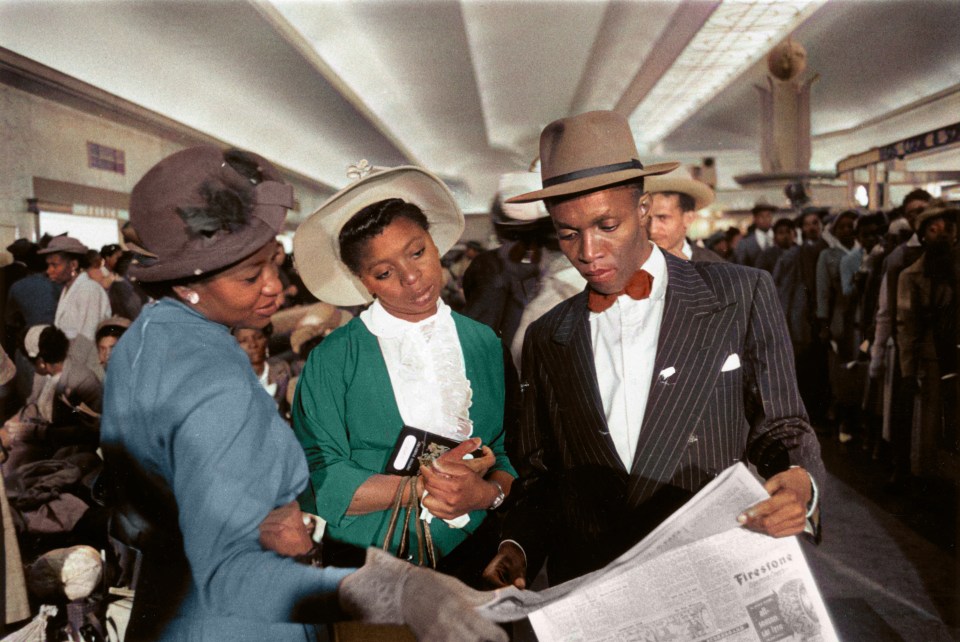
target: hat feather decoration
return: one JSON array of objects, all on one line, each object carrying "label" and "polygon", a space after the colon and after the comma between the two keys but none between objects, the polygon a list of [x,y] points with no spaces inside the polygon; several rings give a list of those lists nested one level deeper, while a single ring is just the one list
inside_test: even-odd
[{"label": "hat feather decoration", "polygon": [[249,223],[249,214],[253,207],[252,198],[252,192],[243,193],[230,189],[218,189],[206,183],[199,191],[209,204],[205,207],[183,207],[177,208],[177,212],[189,228],[191,235],[211,237],[221,230],[235,232]]}]

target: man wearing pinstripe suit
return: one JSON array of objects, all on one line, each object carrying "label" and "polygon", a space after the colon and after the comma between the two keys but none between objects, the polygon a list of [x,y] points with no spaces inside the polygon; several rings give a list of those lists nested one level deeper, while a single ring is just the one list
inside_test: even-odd
[{"label": "man wearing pinstripe suit", "polygon": [[524,342],[521,379],[523,410],[511,457],[520,471],[504,521],[504,543],[484,573],[491,584],[524,586],[549,556],[548,575],[552,585],[601,567],[632,546],[721,471],[739,461],[750,461],[765,479],[772,498],[749,509],[737,519],[746,526],[779,537],[808,530],[817,508],[816,490],[824,475],[818,444],[797,391],[791,350],[772,280],[762,271],[721,263],[688,263],[658,250],[648,239],[643,176],[666,173],[677,166],[673,163],[642,167],[626,119],[612,112],[592,112],[550,123],[541,135],[542,190],[519,196],[518,200],[544,199],[558,232],[561,249],[589,283],[587,289],[560,304],[530,326]]}]

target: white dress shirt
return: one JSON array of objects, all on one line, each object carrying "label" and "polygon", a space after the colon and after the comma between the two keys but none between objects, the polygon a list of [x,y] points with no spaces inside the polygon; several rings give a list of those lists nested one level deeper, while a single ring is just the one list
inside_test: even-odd
[{"label": "white dress shirt", "polygon": [[609,431],[619,456],[627,470],[631,468],[651,386],[657,347],[664,310],[667,285],[666,262],[660,249],[651,242],[652,252],[641,268],[653,276],[652,290],[648,299],[634,300],[628,295],[621,295],[612,306],[602,313],[590,313],[589,319],[597,380]]},{"label": "white dress shirt", "polygon": [[759,247],[761,251],[773,246],[774,241],[773,238],[773,230],[771,229],[764,231],[757,229],[754,232]]},{"label": "white dress shirt", "polygon": [[79,335],[87,338],[91,342],[95,341],[95,335],[100,322],[110,317],[111,311],[108,295],[103,287],[91,279],[85,271],[81,271],[72,283],[61,292],[56,312],[54,325],[62,331],[71,341]]}]

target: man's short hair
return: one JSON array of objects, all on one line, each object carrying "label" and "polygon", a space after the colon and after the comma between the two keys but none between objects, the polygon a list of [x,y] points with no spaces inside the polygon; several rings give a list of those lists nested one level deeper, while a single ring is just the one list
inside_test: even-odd
[{"label": "man's short hair", "polygon": [[925,201],[929,203],[933,198],[931,194],[925,190],[917,188],[911,191],[905,196],[902,202],[904,205],[909,202],[915,200]]},{"label": "man's short hair", "polygon": [[49,326],[44,328],[39,337],[37,358],[42,358],[46,363],[51,364],[61,363],[65,361],[69,347],[69,341],[64,333],[59,329],[54,326]]},{"label": "man's short hair", "polygon": [[682,212],[695,211],[696,209],[696,202],[693,196],[686,193],[674,191],[665,191],[663,192],[656,192],[656,194],[660,194],[666,196],[676,196],[678,199],[678,204]]},{"label": "man's short hair", "polygon": [[877,212],[865,215],[858,218],[855,222],[855,230],[859,231],[862,226],[869,225],[876,225],[879,233],[884,234],[888,223],[886,217],[882,212]]},{"label": "man's short hair", "polygon": [[784,217],[777,220],[773,225],[774,232],[779,228],[787,227],[791,230],[796,230],[796,225],[792,219],[788,217]]}]

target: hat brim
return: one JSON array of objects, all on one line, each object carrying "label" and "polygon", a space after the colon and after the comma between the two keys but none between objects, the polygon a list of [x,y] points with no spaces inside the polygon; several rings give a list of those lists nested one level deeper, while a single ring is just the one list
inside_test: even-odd
[{"label": "hat brim", "polygon": [[522,203],[591,191],[604,187],[611,186],[644,177],[664,174],[672,171],[679,167],[680,162],[669,162],[650,165],[642,169],[631,169],[601,174],[569,181],[507,199],[505,203]]},{"label": "hat brim", "polygon": [[652,194],[663,192],[673,192],[686,194],[695,200],[695,210],[703,209],[713,203],[715,196],[713,191],[707,184],[689,178],[664,176],[651,178],[645,185],[646,190]]},{"label": "hat brim", "polygon": [[451,191],[437,176],[419,167],[402,166],[374,172],[346,187],[331,197],[298,227],[293,240],[294,258],[299,274],[307,288],[320,300],[338,306],[363,305],[374,300],[361,282],[340,259],[339,246],[339,233],[344,224],[364,207],[389,198],[399,198],[416,205],[423,211],[430,225],[429,232],[441,256],[459,240],[464,228],[463,215]]}]

